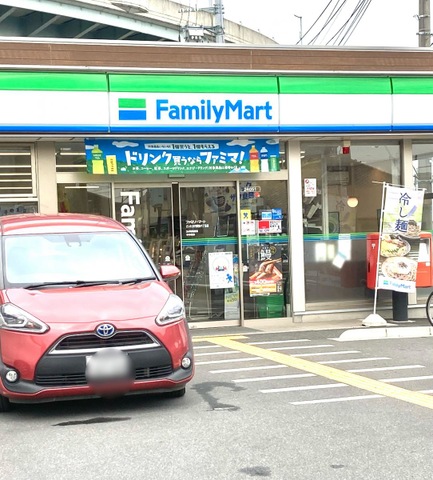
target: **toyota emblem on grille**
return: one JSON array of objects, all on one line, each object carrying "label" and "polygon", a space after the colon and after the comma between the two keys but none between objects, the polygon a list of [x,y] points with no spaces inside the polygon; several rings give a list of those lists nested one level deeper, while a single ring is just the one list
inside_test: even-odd
[{"label": "toyota emblem on grille", "polygon": [[116,331],[114,326],[110,324],[106,323],[107,324],[102,324],[97,327],[96,329],[96,333],[99,337],[103,338],[107,338],[112,337],[115,333]]}]

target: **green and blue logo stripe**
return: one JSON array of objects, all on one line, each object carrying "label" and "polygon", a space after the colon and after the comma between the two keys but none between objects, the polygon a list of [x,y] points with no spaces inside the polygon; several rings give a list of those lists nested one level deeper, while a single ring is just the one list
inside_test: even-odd
[{"label": "green and blue logo stripe", "polygon": [[118,98],[118,106],[119,120],[130,120],[141,121],[147,119],[146,102],[146,98]]}]

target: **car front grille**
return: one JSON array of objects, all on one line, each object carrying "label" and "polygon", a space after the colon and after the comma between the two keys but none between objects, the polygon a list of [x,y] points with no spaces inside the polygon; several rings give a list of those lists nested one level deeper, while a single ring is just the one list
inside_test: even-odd
[{"label": "car front grille", "polygon": [[50,354],[54,354],[91,353],[103,348],[117,347],[125,350],[156,347],[160,344],[147,333],[143,331],[118,331],[115,335],[109,338],[101,338],[95,334],[78,334],[65,337],[50,351]]},{"label": "car front grille", "polygon": [[[40,386],[47,387],[81,386],[86,386],[87,384],[85,373],[76,373],[74,374],[60,374],[38,375],[36,376],[35,383]],[[140,368],[135,369],[135,380],[141,380],[154,379],[169,376],[173,371],[172,365],[167,365],[163,366],[159,366]]]}]

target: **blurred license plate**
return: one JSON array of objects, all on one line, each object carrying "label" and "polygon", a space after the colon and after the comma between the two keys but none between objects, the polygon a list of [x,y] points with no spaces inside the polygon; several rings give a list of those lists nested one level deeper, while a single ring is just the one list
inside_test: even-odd
[{"label": "blurred license plate", "polygon": [[112,383],[129,381],[133,380],[132,373],[133,372],[131,359],[127,354],[120,350],[115,348],[109,348],[105,349],[102,349],[92,356],[86,357],[86,377],[89,384],[108,384]]}]

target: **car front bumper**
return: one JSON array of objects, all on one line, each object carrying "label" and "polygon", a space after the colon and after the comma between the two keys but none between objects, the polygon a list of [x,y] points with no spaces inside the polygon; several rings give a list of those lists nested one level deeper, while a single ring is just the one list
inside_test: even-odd
[{"label": "car front bumper", "polygon": [[82,385],[52,386],[48,387],[39,385],[33,381],[23,380],[19,380],[14,383],[10,383],[5,378],[5,374],[10,369],[0,362],[0,394],[6,397],[13,403],[35,403],[82,398],[93,398],[114,395],[124,395],[152,393],[166,393],[182,389],[192,379],[194,372],[194,368],[193,363],[189,369],[180,368],[165,376],[160,378],[154,378],[146,380],[134,380],[128,383],[128,388],[119,388],[113,385],[112,391],[109,387],[105,387],[103,393],[97,388],[86,384]]}]

